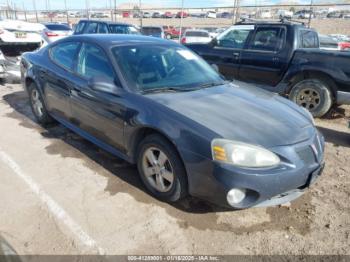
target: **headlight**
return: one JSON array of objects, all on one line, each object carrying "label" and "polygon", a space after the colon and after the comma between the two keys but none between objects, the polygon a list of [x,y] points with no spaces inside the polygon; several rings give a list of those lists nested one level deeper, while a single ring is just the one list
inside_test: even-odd
[{"label": "headlight", "polygon": [[260,168],[276,166],[280,163],[280,159],[277,155],[270,151],[261,147],[240,142],[223,139],[214,139],[212,142],[212,156],[214,160],[241,167],[256,168]]}]

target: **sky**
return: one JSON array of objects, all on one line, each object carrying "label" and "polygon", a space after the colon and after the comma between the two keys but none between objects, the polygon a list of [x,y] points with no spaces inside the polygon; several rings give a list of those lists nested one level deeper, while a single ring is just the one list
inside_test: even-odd
[{"label": "sky", "polygon": [[[45,10],[47,6],[50,6],[52,11],[53,10],[65,9],[64,0],[8,0],[11,5],[14,4],[19,7],[24,8],[28,10],[33,10],[33,2],[36,1],[36,6],[38,10]],[[232,6],[235,0],[184,0],[185,7],[213,7],[228,6]],[[86,1],[90,2],[89,3],[90,7],[104,8],[110,6],[110,1],[113,3],[115,0],[66,0],[68,10],[69,9],[84,9]],[[169,7],[177,7],[181,6],[181,0],[142,0],[142,3],[146,5]],[[287,2],[284,0],[241,0],[241,5],[252,5],[275,4],[281,2]],[[331,3],[350,2],[349,0],[312,0],[316,3],[324,2]],[[138,3],[138,0],[116,0],[117,6],[124,3]],[[304,4],[308,4],[311,0],[290,0],[290,2]],[[0,0],[0,3],[6,4],[7,0]]]}]

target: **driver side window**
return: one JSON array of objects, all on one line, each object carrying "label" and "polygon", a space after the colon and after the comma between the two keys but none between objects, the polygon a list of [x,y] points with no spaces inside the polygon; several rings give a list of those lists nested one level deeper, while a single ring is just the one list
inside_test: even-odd
[{"label": "driver side window", "polygon": [[234,29],[233,27],[233,29],[224,33],[220,36],[218,37],[217,42],[217,46],[221,47],[230,48],[235,48],[239,49],[243,48],[246,41],[250,32],[254,30],[252,29]]}]

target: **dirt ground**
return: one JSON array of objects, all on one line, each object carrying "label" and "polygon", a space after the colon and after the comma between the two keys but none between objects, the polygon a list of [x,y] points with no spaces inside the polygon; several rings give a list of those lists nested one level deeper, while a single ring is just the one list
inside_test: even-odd
[{"label": "dirt ground", "polygon": [[[326,167],[323,174],[307,193],[289,206],[250,209],[239,211],[226,211],[195,199],[189,199],[178,205],[171,205],[160,202],[147,194],[140,182],[135,168],[99,149],[60,125],[45,129],[36,124],[29,107],[26,94],[18,84],[8,84],[0,87],[0,159],[0,237],[4,238],[18,254],[95,254],[102,250],[106,254],[263,254],[350,254],[350,178],[350,137],[346,117],[350,117],[350,107],[340,107],[332,119],[316,120],[317,125],[326,138]],[[93,245],[80,235],[82,230],[94,241]],[[52,200],[61,208],[52,208]],[[7,156],[13,160],[5,160]]]}]

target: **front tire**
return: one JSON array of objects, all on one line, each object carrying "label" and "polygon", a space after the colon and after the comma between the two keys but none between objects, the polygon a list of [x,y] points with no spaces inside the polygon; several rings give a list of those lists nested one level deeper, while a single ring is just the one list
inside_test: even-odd
[{"label": "front tire", "polygon": [[47,110],[41,93],[38,87],[33,83],[31,83],[28,88],[29,94],[30,105],[33,113],[36,119],[42,126],[46,126],[53,123],[54,121],[52,117],[49,114]]},{"label": "front tire", "polygon": [[149,135],[141,143],[139,147],[138,154],[137,165],[141,180],[147,189],[152,195],[161,200],[167,202],[176,202],[187,196],[187,175],[182,161],[173,145],[169,143],[166,139],[159,135]]},{"label": "front tire", "polygon": [[332,105],[333,100],[332,99],[332,95],[331,90],[329,86],[325,81],[317,79],[306,79],[298,82],[293,86],[289,96],[290,100],[305,108],[310,111],[311,114],[315,117],[321,117],[325,115],[330,109]]}]

